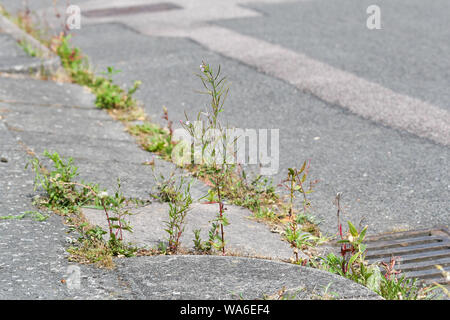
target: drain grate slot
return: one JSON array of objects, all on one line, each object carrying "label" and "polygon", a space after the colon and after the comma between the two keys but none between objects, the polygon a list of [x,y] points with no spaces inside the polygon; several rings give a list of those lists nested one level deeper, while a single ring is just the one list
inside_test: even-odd
[{"label": "drain grate slot", "polygon": [[[449,250],[440,250],[438,251],[434,251],[422,253],[414,254],[409,254],[397,255],[398,259],[397,260],[397,267],[403,263],[407,263],[425,261],[431,261],[435,259],[445,258],[449,256]],[[369,263],[380,262],[384,262],[388,263],[390,261],[391,255],[380,258],[368,259]],[[369,253],[370,255],[370,250]]]},{"label": "drain grate slot", "polygon": [[157,12],[173,10],[182,9],[182,7],[172,3],[155,3],[157,4],[138,5],[134,6],[120,7],[97,9],[87,11],[83,11],[82,14],[87,17],[105,17],[125,15],[131,15],[143,13],[153,13]]},{"label": "drain grate slot", "polygon": [[436,269],[425,269],[427,270],[422,270],[409,272],[405,272],[404,274],[406,278],[419,278],[423,279],[434,278],[441,278],[441,274],[440,270]]},{"label": "drain grate slot", "polygon": [[406,263],[401,264],[401,270],[405,272],[418,270],[422,270],[432,268],[433,268],[435,264],[440,265],[443,267],[449,267],[450,265],[450,258],[446,257],[444,258],[436,259],[429,261]]},{"label": "drain grate slot", "polygon": [[450,235],[448,229],[444,228],[432,229],[395,233],[373,236],[367,238],[367,245],[366,258],[369,263],[382,262],[389,263],[392,256],[397,257],[396,269],[402,271],[406,278],[417,278],[422,280],[427,283],[437,282],[443,284],[449,284],[449,281],[443,277],[442,272],[434,266],[441,265],[446,271],[450,271]]},{"label": "drain grate slot", "polygon": [[430,250],[449,249],[450,247],[450,242],[446,241],[447,242],[442,242],[423,244],[411,246],[392,248],[385,249],[373,250],[368,249],[366,256],[367,259],[380,258],[387,256],[399,256],[399,255],[412,253],[429,252]]},{"label": "drain grate slot", "polygon": [[442,242],[442,237],[436,236],[422,236],[418,237],[395,240],[388,241],[384,241],[368,242],[367,245],[367,249],[373,250],[389,248],[406,247],[412,245],[417,245],[429,243]]}]

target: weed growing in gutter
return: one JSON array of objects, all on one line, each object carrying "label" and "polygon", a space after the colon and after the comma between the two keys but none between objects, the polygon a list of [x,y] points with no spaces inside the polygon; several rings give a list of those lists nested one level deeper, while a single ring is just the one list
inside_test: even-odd
[{"label": "weed growing in gutter", "polygon": [[[230,170],[231,166],[227,163],[225,158],[220,159],[220,155],[215,154],[215,137],[208,136],[208,132],[213,132],[220,135],[223,145],[227,145],[225,130],[219,120],[219,115],[223,110],[224,104],[229,91],[226,78],[221,76],[220,65],[215,74],[210,65],[203,62],[200,67],[201,73],[197,75],[201,80],[206,92],[201,92],[210,96],[210,107],[204,112],[199,112],[197,116],[197,122],[203,123],[199,134],[186,115],[186,121],[182,125],[195,141],[200,141],[202,154],[202,163],[206,163],[212,175],[208,178],[213,187],[212,192],[217,196],[218,212],[216,218],[211,221],[212,225],[210,233],[210,242],[213,247],[225,255],[225,236],[224,227],[230,223],[225,215],[225,209],[222,190],[226,183],[226,179]],[[213,151],[210,159],[205,157],[205,152],[208,148],[212,148]]]},{"label": "weed growing in gutter", "polygon": [[367,287],[381,296],[386,299],[393,300],[407,300],[430,299],[437,297],[435,292],[436,286],[431,286],[425,287],[418,284],[416,279],[407,279],[400,272],[395,270],[396,257],[391,258],[390,264],[382,263],[381,265],[385,271],[383,276],[378,264],[369,264],[365,259],[366,246],[364,241],[368,226],[363,227],[360,231],[348,220],[348,232],[344,235],[340,217],[342,211],[340,206],[341,194],[337,193],[336,199],[339,241],[340,246],[340,256],[331,253],[325,258],[319,257],[320,263],[312,263],[312,266],[340,275]]},{"label": "weed growing in gutter", "polygon": [[18,41],[18,45],[23,49],[26,54],[32,57],[37,57],[42,55],[42,54],[33,48],[31,44],[24,40],[20,40],[22,41]]},{"label": "weed growing in gutter", "polygon": [[[185,226],[184,226],[187,213],[189,212],[189,208],[193,201],[190,193],[190,189],[192,182],[191,180],[185,188],[184,185],[184,179],[182,179],[177,187],[175,194],[170,200],[169,205],[169,220],[165,222],[166,226],[165,230],[169,236],[168,241],[168,251],[172,254],[176,254],[178,250],[181,243],[181,237],[184,230]],[[180,189],[184,187],[184,191],[182,193]]]},{"label": "weed growing in gutter", "polygon": [[[70,247],[68,251],[71,255],[69,260],[82,262],[95,263],[100,266],[113,267],[112,256],[132,256],[137,249],[123,244],[123,231],[131,232],[131,228],[123,217],[129,213],[124,208],[128,201],[120,191],[120,182],[119,180],[117,191],[110,197],[105,190],[101,191],[99,185],[73,181],[78,175],[78,168],[74,166],[72,158],[66,160],[60,157],[58,153],[50,153],[45,151],[44,156],[50,160],[54,169],[50,171],[44,167],[37,158],[33,158],[29,163],[35,173],[35,190],[39,188],[45,192],[44,196],[35,198],[35,205],[41,208],[46,208],[65,217],[66,224],[70,225],[72,230],[78,231],[80,235],[75,246]],[[109,240],[105,241],[103,237],[107,232],[98,227],[90,226],[81,213],[81,207],[88,205],[102,207],[109,227]]]}]

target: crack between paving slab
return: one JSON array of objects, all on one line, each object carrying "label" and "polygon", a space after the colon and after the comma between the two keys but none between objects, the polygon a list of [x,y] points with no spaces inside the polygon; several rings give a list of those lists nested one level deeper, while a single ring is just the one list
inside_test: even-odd
[{"label": "crack between paving slab", "polygon": [[88,106],[68,105],[64,104],[38,103],[26,101],[16,100],[8,100],[0,99],[1,104],[2,103],[15,105],[13,104],[21,104],[31,106],[45,107],[56,108],[81,109],[79,110],[98,110],[91,107],[93,106]]},{"label": "crack between paving slab", "polygon": [[34,151],[20,139],[17,135],[12,132],[14,132],[14,128],[9,125],[5,120],[4,122],[5,126],[10,134],[21,148],[26,152],[29,156],[36,157],[36,155]]},{"label": "crack between paving slab", "polygon": [[[106,138],[95,138],[89,137],[90,142],[91,141],[98,141],[100,142],[105,141],[115,143],[134,144],[134,141]],[[14,131],[30,133],[33,134],[33,133],[40,134],[50,135],[54,135],[54,133],[52,132],[45,131],[29,130],[25,130],[17,128],[15,128],[12,126],[8,125],[5,120],[5,124],[11,127]],[[74,138],[84,138],[86,137],[82,135],[72,134],[65,134],[59,136]],[[97,145],[87,145],[87,147],[94,147]],[[156,156],[156,155],[150,152],[146,151],[145,152]],[[109,122],[113,122],[115,121],[105,120]]]}]

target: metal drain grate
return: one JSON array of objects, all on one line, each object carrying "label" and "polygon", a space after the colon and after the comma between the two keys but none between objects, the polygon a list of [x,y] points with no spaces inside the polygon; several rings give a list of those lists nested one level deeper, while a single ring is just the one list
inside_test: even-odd
[{"label": "metal drain grate", "polygon": [[367,237],[365,242],[367,245],[366,258],[370,263],[379,262],[389,262],[392,256],[398,257],[396,267],[396,269],[402,271],[407,278],[417,278],[422,280],[426,283],[436,282],[449,285],[449,281],[444,278],[441,271],[436,268],[435,265],[441,265],[446,271],[450,271],[450,234],[448,228],[442,228],[403,232]]},{"label": "metal drain grate", "polygon": [[104,17],[124,15],[130,15],[142,13],[148,13],[181,9],[183,8],[175,4],[169,3],[158,3],[156,4],[139,5],[133,6],[122,7],[99,9],[91,10],[87,11],[83,11],[82,14],[87,17]]}]

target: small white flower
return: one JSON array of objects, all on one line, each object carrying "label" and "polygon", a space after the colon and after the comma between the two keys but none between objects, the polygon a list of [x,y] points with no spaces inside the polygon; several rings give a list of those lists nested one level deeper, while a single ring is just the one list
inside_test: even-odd
[{"label": "small white flower", "polygon": [[351,242],[353,242],[354,239],[352,235],[349,235],[348,240]]},{"label": "small white flower", "polygon": [[98,196],[100,199],[104,199],[104,198],[108,197],[108,193],[105,191],[103,191],[99,193]]}]

